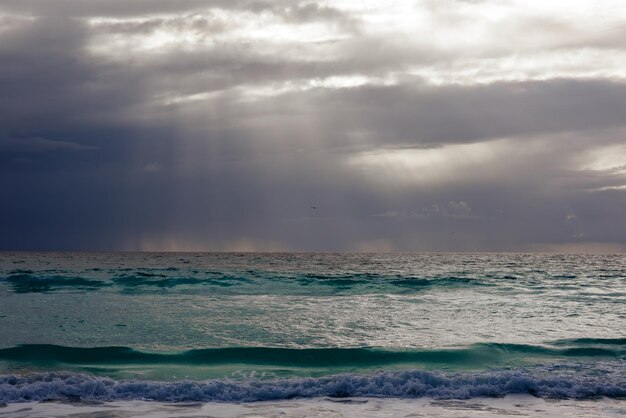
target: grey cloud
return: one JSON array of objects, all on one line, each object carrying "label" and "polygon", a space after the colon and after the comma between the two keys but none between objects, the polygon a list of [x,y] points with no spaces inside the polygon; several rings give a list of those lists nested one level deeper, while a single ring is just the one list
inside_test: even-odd
[{"label": "grey cloud", "polygon": [[[302,93],[298,92],[260,101],[257,105],[237,103],[237,96],[228,96],[217,104],[222,107],[237,107],[239,117],[230,122],[267,115],[267,109],[286,116],[279,121],[288,126],[295,113],[321,121],[322,134],[331,142],[354,142],[350,137],[356,133],[361,143],[371,141],[391,146],[419,146],[455,142],[468,142],[504,136],[593,129],[621,125],[626,103],[623,83],[604,80],[588,81],[556,80],[543,82],[503,83],[480,86],[429,87],[416,80],[398,86],[339,89],[316,89]],[[75,114],[77,119],[104,119],[109,123],[134,122],[126,119],[134,113],[130,109],[140,109],[150,98],[149,93],[177,95],[220,90],[246,82],[312,76],[317,71],[330,76],[336,68],[304,63],[274,62],[265,58],[223,50],[204,58],[194,54],[166,57],[158,64],[120,67],[86,58],[81,52],[84,29],[64,21],[40,21],[36,29],[15,34],[9,38],[2,56],[15,67],[7,66],[0,76],[5,95],[12,105],[6,112],[6,126],[11,126],[27,116],[30,124],[39,117],[69,123]],[[154,120],[178,114],[178,110],[156,107]],[[55,34],[41,50],[37,48],[45,32]],[[20,87],[40,83],[40,89],[27,91]],[[194,112],[202,113],[204,108],[212,105],[194,104]],[[33,64],[46,60],[45,72]]]},{"label": "grey cloud", "polygon": [[215,1],[199,0],[179,0],[174,2],[166,0],[135,0],[130,2],[118,0],[93,0],[89,1],[73,0],[56,0],[52,1],[40,0],[5,0],[0,8],[13,13],[19,13],[38,16],[77,17],[121,17],[149,15],[187,11],[203,8],[219,6],[225,7],[229,5],[239,7],[262,5],[263,3],[255,1],[219,0]]},{"label": "grey cloud", "polygon": [[173,30],[190,29],[197,33],[208,37],[216,33],[220,33],[232,26],[225,20],[210,13],[205,13],[201,16],[190,14],[178,15],[174,17],[163,17],[157,16],[142,20],[136,21],[128,20],[105,22],[100,23],[92,30],[95,35],[129,35],[150,33],[156,30]]},{"label": "grey cloud", "polygon": [[174,2],[165,0],[135,0],[131,2],[119,0],[92,0],[88,1],[74,0],[6,0],[0,7],[0,11],[46,17],[71,17],[76,18],[99,17],[121,18],[130,17],[152,17],[156,15],[193,13],[199,11],[205,12],[216,9],[245,11],[253,13],[271,13],[282,17],[289,21],[297,23],[321,20],[334,22],[342,24],[352,24],[356,21],[338,9],[311,1],[274,0],[270,1],[248,0],[178,0]]},{"label": "grey cloud", "polygon": [[[541,245],[624,242],[625,176],[618,165],[603,171],[581,167],[580,158],[602,146],[623,143],[626,86],[620,78],[570,79],[437,86],[415,76],[399,77],[395,85],[330,86],[272,92],[284,84],[336,76],[379,76],[411,66],[457,59],[458,50],[443,51],[396,33],[389,36],[368,33],[357,19],[335,9],[309,2],[95,1],[6,1],[0,10],[40,17],[34,21],[16,20],[2,30],[0,48],[0,180],[2,191],[0,248],[40,249],[227,249],[242,246],[305,250],[386,249],[409,250],[522,250]],[[207,39],[236,27],[235,23],[213,18],[207,7],[273,14],[292,24],[321,21],[338,27],[346,37],[329,43],[280,45],[231,39],[219,45],[202,45],[116,59],[87,52],[93,36],[128,36],[163,29],[191,28]],[[360,154],[393,150],[446,149],[457,144],[485,144],[498,157],[451,171],[451,178],[428,184],[419,171],[393,167],[393,173],[359,171],[345,162]],[[569,26],[560,27],[558,23],[533,21],[561,33],[551,46],[599,45],[598,40],[569,39]],[[109,22],[95,28],[84,23],[84,17],[146,17],[140,22]],[[466,50],[465,56],[508,53],[489,47]],[[267,88],[266,95],[249,95],[254,88]],[[175,101],[197,95],[197,100]],[[577,217],[564,219],[571,210]]]},{"label": "grey cloud", "polygon": [[[626,112],[626,84],[604,80],[577,81],[571,80],[555,80],[546,82],[502,83],[479,86],[432,87],[412,84],[387,87],[362,87],[339,89],[317,89],[302,93],[291,93],[250,104],[242,103],[237,106],[239,118],[233,121],[240,136],[245,134],[246,121],[268,114],[268,108],[275,116],[274,121],[282,126],[278,134],[290,137],[292,124],[298,126],[306,120],[320,122],[317,127],[318,143],[309,142],[309,146],[319,145],[340,147],[354,144],[361,148],[381,146],[394,147],[433,147],[453,143],[468,143],[506,137],[531,136],[572,132],[586,132],[593,137],[593,130],[622,127],[625,123],[623,116]],[[198,112],[198,107],[188,109],[190,113]],[[292,144],[295,140],[284,138]]]},{"label": "grey cloud", "polygon": [[478,219],[477,215],[472,214],[472,208],[464,201],[451,201],[444,205],[434,204],[416,209],[402,210],[392,209],[380,214],[373,215],[378,217],[401,218],[435,218],[439,217],[446,218],[469,219]]},{"label": "grey cloud", "polygon": [[601,81],[580,82],[567,80],[557,80],[548,82],[502,83],[473,87],[413,88],[409,85],[396,88],[366,88],[348,92],[338,105],[353,110],[378,128],[375,132],[377,137],[390,136],[400,139],[404,136],[406,142],[426,143],[467,142],[483,139],[512,136],[563,132],[577,130],[592,130],[599,127],[623,126],[624,122],[622,116],[626,111],[626,84]]},{"label": "grey cloud", "polygon": [[147,163],[142,167],[142,171],[146,172],[147,173],[152,173],[157,172],[162,170],[162,166],[156,163]]},{"label": "grey cloud", "polygon": [[0,134],[8,135],[10,129],[14,136],[29,136],[31,129],[42,130],[59,130],[65,127],[97,123],[97,118],[109,119],[109,112],[118,112],[121,108],[132,105],[145,98],[136,96],[138,86],[128,89],[128,82],[123,74],[114,76],[117,70],[104,63],[99,63],[83,55],[85,32],[83,26],[71,20],[53,18],[39,20],[36,25],[28,25],[4,34],[0,50],[0,58],[4,64],[0,67],[0,88],[2,115],[2,126]]},{"label": "grey cloud", "polygon": [[69,141],[54,140],[38,137],[33,137],[29,138],[14,138],[0,139],[0,152],[34,153],[39,153],[51,151],[88,151],[97,150],[98,147],[91,146]]},{"label": "grey cloud", "polygon": [[361,23],[356,17],[348,15],[338,9],[324,5],[322,6],[314,2],[305,2],[286,8],[283,12],[284,18],[288,21],[296,23],[316,21],[329,22],[333,23],[349,31],[357,32]]}]

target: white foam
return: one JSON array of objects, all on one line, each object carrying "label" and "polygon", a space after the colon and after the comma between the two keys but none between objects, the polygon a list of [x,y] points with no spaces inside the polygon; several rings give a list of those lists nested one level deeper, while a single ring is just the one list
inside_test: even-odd
[{"label": "white foam", "polygon": [[448,373],[423,371],[381,372],[364,375],[341,374],[317,378],[297,378],[277,380],[245,380],[171,381],[167,382],[149,381],[117,381],[112,379],[81,374],[46,373],[10,376],[0,376],[0,402],[19,402],[72,399],[107,401],[126,400],[149,400],[165,402],[245,402],[317,397],[377,397],[451,399],[467,399],[481,397],[500,397],[513,394],[527,394],[545,398],[578,399],[605,397],[626,397],[626,361],[607,363],[558,365],[512,370],[497,370],[485,372]]},{"label": "white foam", "polygon": [[525,395],[511,395],[504,398],[477,398],[470,400],[433,400],[428,398],[410,399],[375,398],[348,398],[339,401],[325,398],[248,403],[218,403],[172,404],[157,402],[135,401],[120,401],[97,404],[77,403],[40,403],[34,402],[8,405],[0,409],[0,416],[11,418],[82,416],[86,418],[107,416],[124,417],[166,418],[173,416],[189,418],[210,416],[218,418],[229,418],[242,416],[255,417],[264,417],[287,416],[296,418],[313,416],[322,417],[378,417],[383,416],[406,417],[469,417],[520,416],[580,417],[600,416],[605,417],[619,417],[626,416],[626,402],[613,399],[604,399],[591,401],[569,400],[546,400]]}]

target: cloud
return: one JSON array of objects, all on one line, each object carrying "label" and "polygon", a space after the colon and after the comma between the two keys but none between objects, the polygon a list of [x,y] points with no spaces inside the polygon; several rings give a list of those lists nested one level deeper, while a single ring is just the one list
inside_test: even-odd
[{"label": "cloud", "polygon": [[159,164],[155,163],[147,163],[142,167],[142,171],[146,172],[147,173],[154,173],[162,170],[162,168]]},{"label": "cloud", "polygon": [[469,219],[477,219],[478,217],[472,213],[471,207],[464,201],[451,201],[444,205],[433,204],[429,206],[425,206],[418,209],[404,210],[390,210],[373,216],[395,218],[446,218]]},{"label": "cloud", "polygon": [[388,239],[378,239],[380,240],[357,242],[352,250],[356,252],[367,253],[385,253],[394,252],[395,248],[393,241]]},{"label": "cloud", "polygon": [[127,249],[151,252],[282,252],[286,250],[284,246],[278,243],[270,241],[265,241],[252,238],[244,237],[226,242],[210,243],[210,239],[197,240],[181,238],[166,237],[164,238],[143,238],[140,243],[127,242]]},{"label": "cloud", "polygon": [[623,138],[626,132],[625,7],[618,1],[601,2],[441,1],[356,2],[352,1],[234,1],[4,0],[0,6],[0,176],[5,204],[0,207],[0,248],[97,249],[153,249],[436,250],[526,250],[538,245],[624,243],[623,209],[626,204]]},{"label": "cloud", "polygon": [[12,138],[0,139],[0,152],[27,153],[40,153],[54,151],[89,151],[98,150],[99,148],[95,146],[85,145],[74,142],[68,141],[52,140],[39,137],[32,137],[28,138]]}]

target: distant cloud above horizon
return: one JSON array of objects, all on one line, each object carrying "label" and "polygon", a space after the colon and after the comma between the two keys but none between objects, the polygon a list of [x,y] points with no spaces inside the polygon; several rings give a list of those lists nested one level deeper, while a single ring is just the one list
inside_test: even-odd
[{"label": "distant cloud above horizon", "polygon": [[0,3],[0,181],[4,203],[0,207],[0,249],[58,249],[272,251],[626,251],[626,6],[622,1],[456,0],[338,0],[332,1],[262,0],[5,0]]}]

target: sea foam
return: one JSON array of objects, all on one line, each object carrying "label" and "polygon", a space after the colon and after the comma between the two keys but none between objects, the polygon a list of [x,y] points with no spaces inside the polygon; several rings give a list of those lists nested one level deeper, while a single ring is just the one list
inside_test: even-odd
[{"label": "sea foam", "polygon": [[18,402],[60,399],[74,399],[108,401],[121,400],[148,400],[166,402],[212,401],[223,402],[242,402],[319,397],[393,397],[410,398],[427,397],[435,399],[466,399],[478,397],[500,397],[512,394],[529,394],[541,398],[580,399],[626,396],[626,365],[624,361],[597,364],[564,364],[521,369],[499,370],[480,372],[446,373],[420,370],[393,372],[380,372],[369,374],[340,374],[317,378],[299,378],[268,380],[245,380],[170,381],[166,382],[133,380],[121,381],[84,374],[60,373],[45,373],[0,376],[0,402]]}]

